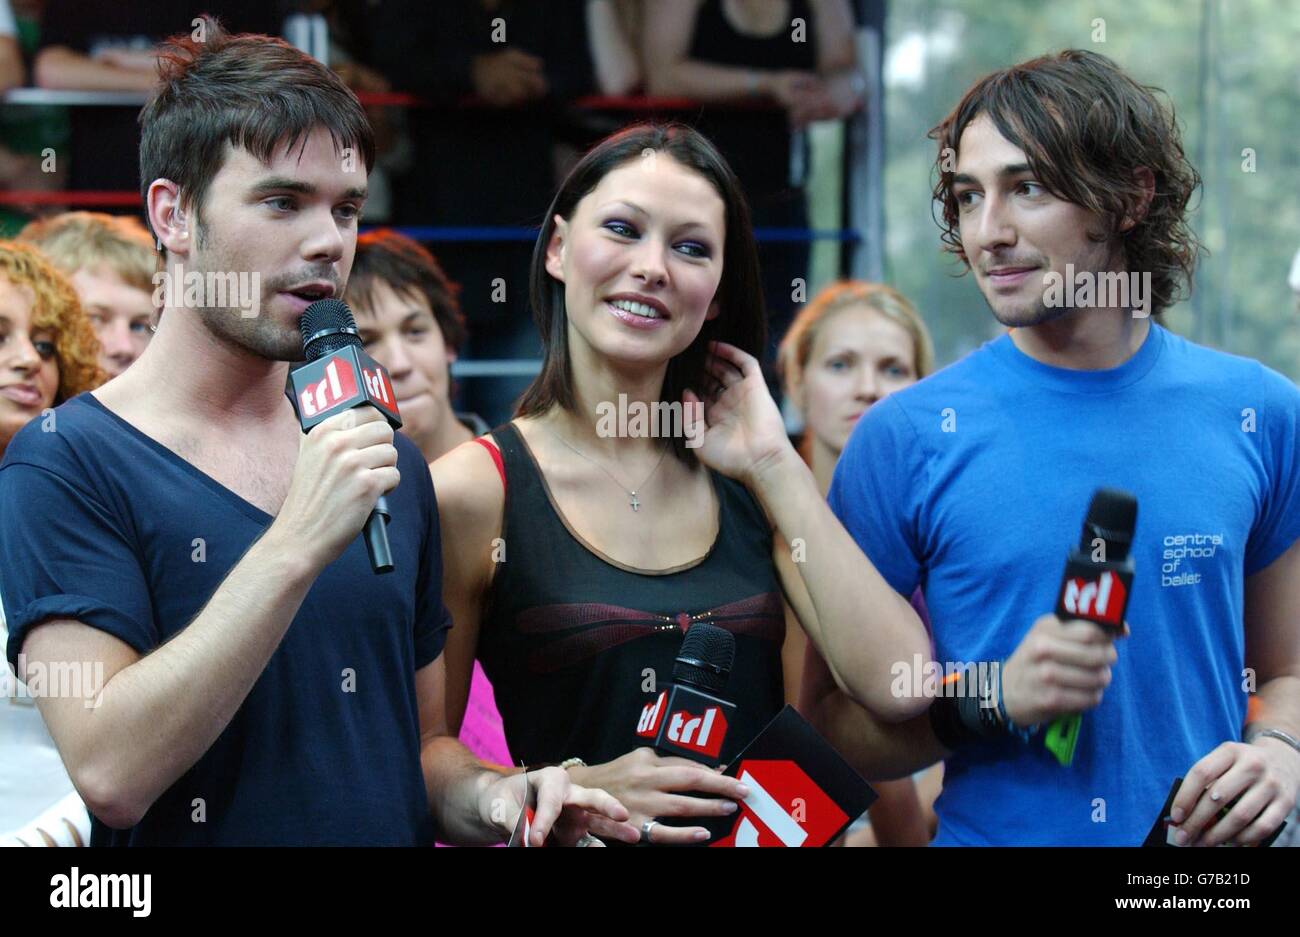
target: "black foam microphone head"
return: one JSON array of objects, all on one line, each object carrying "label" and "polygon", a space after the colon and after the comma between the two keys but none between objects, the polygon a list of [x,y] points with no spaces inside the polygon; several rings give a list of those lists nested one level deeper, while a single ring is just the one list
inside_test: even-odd
[{"label": "black foam microphone head", "polygon": [[677,683],[687,683],[708,691],[717,692],[725,687],[734,663],[735,649],[735,638],[728,630],[702,622],[697,622],[688,629],[675,662],[672,679]]},{"label": "black foam microphone head", "polygon": [[1091,550],[1096,539],[1104,540],[1107,561],[1122,562],[1127,558],[1135,531],[1137,512],[1137,500],[1133,494],[1124,490],[1101,488],[1094,493],[1084,525],[1080,546],[1084,550]]},{"label": "black foam microphone head", "polygon": [[357,332],[355,321],[349,307],[340,299],[328,298],[312,302],[304,312],[299,323],[304,344],[304,353],[306,361],[313,361],[349,345],[360,345],[361,341]]}]

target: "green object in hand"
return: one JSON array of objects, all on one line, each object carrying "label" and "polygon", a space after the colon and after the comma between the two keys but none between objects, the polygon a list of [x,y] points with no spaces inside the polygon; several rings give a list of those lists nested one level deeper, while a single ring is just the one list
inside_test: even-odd
[{"label": "green object in hand", "polygon": [[1058,718],[1052,722],[1044,738],[1044,744],[1062,766],[1068,766],[1072,764],[1082,720],[1080,713]]}]

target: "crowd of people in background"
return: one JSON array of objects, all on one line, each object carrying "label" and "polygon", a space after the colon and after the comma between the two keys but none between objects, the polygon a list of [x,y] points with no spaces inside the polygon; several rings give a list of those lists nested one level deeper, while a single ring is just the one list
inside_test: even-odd
[{"label": "crowd of people in background", "polygon": [[[148,92],[156,83],[156,42],[191,25],[202,12],[218,16],[230,31],[282,35],[287,18],[302,13],[320,14],[329,24],[329,63],[356,92],[411,92],[426,103],[418,108],[368,106],[379,152],[367,206],[367,221],[402,226],[537,227],[549,194],[580,154],[635,113],[573,106],[582,97],[651,95],[667,102],[657,116],[688,119],[714,141],[744,184],[756,228],[807,229],[808,142],[802,130],[812,121],[842,118],[862,107],[865,83],[858,72],[850,0],[693,0],[665,5],[634,0],[572,0],[543,4],[505,0],[381,0],[305,0],[113,3],[76,0],[18,0],[7,17],[8,0],[0,0],[0,92],[24,84],[46,89]],[[115,191],[136,189],[137,108],[128,106],[0,107],[0,188]],[[477,359],[538,358],[542,347],[528,312],[526,281],[530,237],[499,240],[448,240],[438,246],[439,256],[463,286],[459,300],[471,330],[464,354]],[[767,362],[792,314],[792,280],[807,276],[808,241],[760,241],[764,293],[772,320]],[[524,375],[466,382],[460,393],[467,407],[500,422],[529,381]],[[21,213],[0,205],[0,236],[12,236],[24,221]],[[60,162],[55,173],[40,168],[48,147]]]},{"label": "crowd of people in background", "polygon": [[[54,89],[149,92],[156,84],[156,42],[212,12],[234,32],[280,33],[287,15],[319,12],[330,23],[330,64],[356,92],[412,92],[427,103],[415,108],[367,107],[378,150],[366,220],[398,225],[538,227],[555,250],[535,254],[530,240],[444,243],[434,252],[390,227],[360,235],[346,295],[367,353],[387,368],[401,406],[403,430],[433,469],[447,552],[512,529],[511,543],[527,543],[518,512],[551,518],[533,533],[540,551],[554,544],[554,561],[592,568],[582,585],[656,604],[651,575],[701,566],[691,585],[706,606],[777,591],[781,570],[744,552],[764,536],[738,537],[718,551],[688,532],[708,533],[682,500],[683,555],[617,560],[600,547],[602,510],[573,492],[552,492],[545,479],[590,460],[565,439],[579,434],[547,414],[564,393],[599,400],[602,351],[594,340],[585,367],[555,383],[547,400],[524,398],[517,427],[504,422],[528,379],[487,381],[470,393],[451,378],[457,358],[555,358],[557,338],[537,329],[530,277],[572,283],[578,203],[599,184],[650,197],[620,152],[582,177],[592,145],[687,152],[694,144],[642,126],[624,140],[607,136],[623,119],[570,105],[583,96],[640,94],[693,100],[692,121],[725,156],[744,190],[725,209],[761,228],[807,228],[807,124],[848,117],[864,104],[849,0],[685,0],[675,4],[605,0],[540,5],[512,0],[346,0],[89,3],[66,0],[0,0],[0,91],[29,84]],[[19,429],[130,368],[159,326],[155,239],[132,212],[52,211],[31,219],[5,209],[8,240],[0,240],[0,456]],[[769,317],[728,342],[776,369],[801,428],[796,442],[824,497],[850,433],[870,407],[935,371],[934,348],[919,310],[884,283],[834,281],[804,305],[790,301],[791,282],[807,275],[807,243],[759,244],[757,267],[726,271]],[[601,763],[574,765],[573,776],[616,795],[638,823],[666,813],[672,790],[735,796],[720,778],[656,779],[657,756],[608,748],[584,701],[604,693],[610,674],[577,667],[524,672],[546,649],[478,639],[480,619],[512,614],[516,567],[492,575],[447,563],[445,596],[457,624],[447,642],[448,721],[477,756],[498,764],[558,762],[575,743],[608,756]],[[0,188],[137,189],[138,135],[133,108],[0,109]],[[80,845],[89,840],[89,818],[30,699],[0,699],[0,717],[18,745],[0,761],[0,839],[30,845]],[[786,701],[808,708],[806,680],[825,685],[830,676],[787,605],[741,661],[756,729]],[[873,783],[881,798],[845,845],[925,845],[935,833],[934,801],[942,783],[942,762],[909,778]],[[699,489],[696,507],[718,494],[719,527],[773,533],[739,484],[691,471],[669,458],[663,472]],[[712,592],[717,567],[748,577],[735,595]],[[40,172],[41,152],[52,139],[66,172]],[[690,831],[661,828],[651,842],[684,842]],[[789,42],[791,20],[807,23],[807,42]],[[475,512],[485,499],[495,505],[492,528]],[[928,627],[925,601],[918,587],[911,606]],[[507,742],[500,712],[508,710],[518,735]],[[692,150],[681,162],[707,163],[708,152]],[[664,454],[646,452],[658,473]],[[745,337],[771,337],[746,350]]]}]

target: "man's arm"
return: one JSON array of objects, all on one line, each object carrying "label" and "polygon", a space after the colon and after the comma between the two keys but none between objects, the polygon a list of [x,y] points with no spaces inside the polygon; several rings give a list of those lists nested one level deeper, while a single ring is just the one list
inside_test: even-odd
[{"label": "man's arm", "polygon": [[[1053,614],[1040,616],[1000,670],[1001,700],[1010,719],[1018,726],[1044,725],[1059,716],[1083,712],[1098,705],[1111,679],[1111,666],[1117,658],[1113,635],[1088,621],[1059,619]],[[927,713],[891,726],[875,718],[842,691],[815,649],[810,646],[804,678],[802,710],[854,766],[869,777],[899,778],[948,757],[949,751],[938,741]]]},{"label": "man's arm", "polygon": [[[1300,738],[1300,541],[1296,541],[1281,557],[1246,581],[1245,598],[1246,664],[1255,671],[1257,682],[1258,725],[1280,729],[1293,737]],[[1277,740],[1265,738],[1258,741],[1258,745],[1274,747],[1280,745],[1287,751],[1295,752]]]},{"label": "man's arm", "polygon": [[[460,845],[484,845],[503,841],[509,836],[525,798],[523,770],[481,762],[456,739],[447,735],[443,664],[441,656],[415,673],[421,740],[421,762],[429,805],[440,841]],[[606,791],[572,784],[563,768],[553,767],[528,771],[527,783],[537,790],[530,846],[541,846],[553,832],[556,842],[571,846],[591,832],[633,843],[639,839],[639,830],[627,823],[628,811]]]},{"label": "man's arm", "polygon": [[839,688],[830,671],[814,646],[808,645],[801,685],[799,709],[854,768],[867,777],[881,779],[906,777],[918,770],[945,759],[950,753],[936,738],[929,722],[928,712],[901,723],[889,723],[876,718]]},{"label": "man's arm", "polygon": [[[445,710],[445,675],[442,655],[416,672],[416,686],[421,738],[421,761],[429,805],[440,840],[465,845],[483,845],[501,841],[509,832],[504,816],[497,812],[501,826],[494,826],[490,803],[485,816],[479,808],[486,791],[493,781],[513,773],[513,769],[503,766],[489,766],[481,762],[456,739],[448,734]],[[517,809],[510,810],[510,821],[514,819]]]},{"label": "man's arm", "polygon": [[228,725],[275,650],[316,577],[356,537],[379,495],[399,482],[392,429],[374,408],[362,408],[327,419],[302,438],[290,489],[274,523],[233,568],[194,620],[172,639],[143,657],[119,638],[78,621],[50,617],[31,628],[22,647],[28,671],[37,663],[56,673],[71,663],[102,665],[103,685],[95,700],[41,697],[37,703],[74,784],[92,812],[111,827],[133,827],[158,797],[200,758]]},{"label": "man's arm", "polygon": [[[1200,760],[1188,773],[1171,808],[1175,824],[1186,818],[1179,827],[1187,842],[1194,842],[1210,820],[1227,804],[1240,797],[1235,807],[1199,840],[1201,845],[1258,843],[1280,825],[1294,807],[1300,785],[1300,753],[1278,738],[1256,736],[1251,743],[1225,742]],[[1272,728],[1300,740],[1300,539],[1281,556],[1246,580],[1244,612],[1247,666],[1255,671],[1259,717],[1254,724],[1258,728]]]},{"label": "man's arm", "polygon": [[268,532],[231,572],[196,619],[176,637],[143,658],[122,640],[79,621],[53,620],[33,628],[23,646],[28,671],[39,663],[47,673],[62,662],[102,663],[104,684],[93,705],[82,699],[40,697],[37,703],[74,784],[93,814],[113,828],[133,827],[158,797],[202,756],[232,719],[277,646],[315,577],[291,545]]}]

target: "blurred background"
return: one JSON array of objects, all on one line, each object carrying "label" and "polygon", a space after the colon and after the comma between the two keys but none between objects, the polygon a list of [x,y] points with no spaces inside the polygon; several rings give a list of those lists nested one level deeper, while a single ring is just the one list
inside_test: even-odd
[{"label": "blurred background", "polygon": [[184,0],[0,0],[0,215],[0,236],[11,236],[32,218],[73,209],[139,214],[135,116],[151,85],[154,42],[190,28],[199,12],[218,15],[230,30],[279,34],[333,66],[367,103],[381,146],[364,225],[390,225],[426,244],[458,287],[470,335],[454,367],[458,406],[500,423],[535,369],[539,350],[527,303],[526,273],[534,235],[559,180],[587,145],[633,119],[681,119],[703,127],[732,161],[755,208],[774,346],[794,314],[826,284],[843,276],[886,282],[914,302],[933,333],[938,365],[950,363],[997,333],[979,292],[940,246],[930,198],[935,150],[926,135],[976,78],[996,68],[1071,46],[1112,56],[1138,80],[1164,89],[1177,112],[1190,158],[1204,179],[1193,222],[1207,249],[1192,297],[1165,314],[1166,325],[1196,341],[1260,360],[1294,379],[1300,378],[1300,56],[1300,6],[1292,0],[894,0],[333,0],[189,3]]}]

